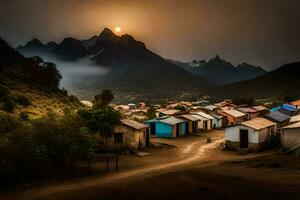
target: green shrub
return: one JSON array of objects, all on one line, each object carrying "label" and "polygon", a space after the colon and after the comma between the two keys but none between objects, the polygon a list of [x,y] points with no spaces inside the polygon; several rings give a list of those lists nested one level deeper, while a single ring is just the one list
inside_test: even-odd
[{"label": "green shrub", "polygon": [[24,106],[28,106],[31,105],[31,102],[29,98],[25,96],[19,95],[21,96],[17,96],[15,101],[20,104]]},{"label": "green shrub", "polygon": [[15,102],[10,98],[7,98],[4,102],[2,108],[2,110],[9,112],[13,112],[16,106]]}]

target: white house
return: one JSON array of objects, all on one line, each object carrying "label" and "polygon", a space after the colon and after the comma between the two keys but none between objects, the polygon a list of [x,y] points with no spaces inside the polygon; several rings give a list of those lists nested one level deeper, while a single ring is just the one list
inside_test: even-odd
[{"label": "white house", "polygon": [[212,126],[214,129],[218,129],[222,128],[226,126],[226,121],[224,119],[225,117],[221,115],[215,114],[211,114],[211,115],[213,118],[212,122]]},{"label": "white house", "polygon": [[202,116],[196,114],[192,114],[191,116],[199,120],[198,123],[198,130],[211,130],[211,126],[210,119],[208,119]]},{"label": "white house", "polygon": [[210,115],[203,112],[197,112],[196,114],[206,119],[205,121],[204,119],[204,126],[203,124],[204,129],[209,130],[213,129],[212,128],[212,123],[214,118]]},{"label": "white house", "polygon": [[243,122],[241,124],[233,126],[226,128],[225,133],[225,144],[228,149],[238,150],[241,149],[245,149],[249,151],[258,151],[262,149],[269,144],[270,139],[273,134],[275,134],[276,127],[276,123],[275,123],[264,118],[256,118],[251,120]]},{"label": "white house", "polygon": [[287,151],[294,150],[298,150],[299,153],[300,151],[300,122],[299,122],[292,124],[282,128],[281,133],[281,142],[282,150]]}]

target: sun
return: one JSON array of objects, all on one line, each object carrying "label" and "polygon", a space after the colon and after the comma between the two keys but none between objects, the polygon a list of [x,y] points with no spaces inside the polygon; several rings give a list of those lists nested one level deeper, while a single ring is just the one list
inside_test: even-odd
[{"label": "sun", "polygon": [[116,25],[115,29],[114,29],[116,33],[120,33],[122,31],[121,27],[117,26]]}]

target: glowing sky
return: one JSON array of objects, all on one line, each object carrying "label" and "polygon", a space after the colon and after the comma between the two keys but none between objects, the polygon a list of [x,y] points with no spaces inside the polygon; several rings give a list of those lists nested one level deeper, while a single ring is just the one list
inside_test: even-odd
[{"label": "glowing sky", "polygon": [[164,57],[186,61],[196,59],[209,59],[217,54],[235,64],[245,62],[263,66],[269,69],[293,61],[300,60],[300,12],[298,12],[300,1],[296,0],[279,1],[275,0],[151,0],[42,0],[12,0],[8,1],[0,1],[0,36],[14,46],[21,44],[35,37],[45,42],[52,40],[60,42],[65,36],[71,36],[80,39],[84,39],[94,35],[98,35],[105,26],[114,30],[116,26],[121,26],[122,33],[129,33],[139,40],[145,42],[148,48]]}]

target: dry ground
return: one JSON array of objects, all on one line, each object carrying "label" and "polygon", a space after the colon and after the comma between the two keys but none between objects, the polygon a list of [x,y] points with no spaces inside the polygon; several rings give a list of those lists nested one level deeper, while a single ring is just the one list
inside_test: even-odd
[{"label": "dry ground", "polygon": [[[190,199],[194,198],[215,199],[300,199],[300,158],[289,155],[281,155],[274,151],[255,154],[239,155],[235,152],[222,151],[223,131],[214,131],[213,133],[205,134],[201,137],[197,137],[193,136],[177,139],[168,140],[164,139],[152,139],[157,143],[166,143],[165,148],[152,148],[146,150],[152,154],[146,157],[139,157],[131,155],[127,155],[121,156],[121,172],[103,175],[99,175],[72,180],[4,193],[0,195],[0,199],[110,199]],[[208,135],[213,138],[213,142],[208,144],[205,142]],[[94,166],[94,170],[103,168],[100,163]]]}]

